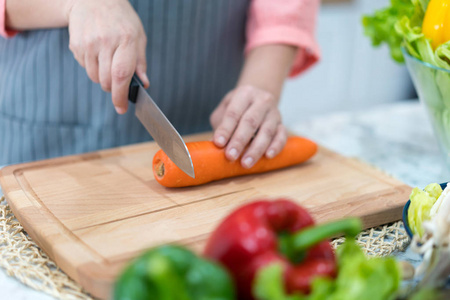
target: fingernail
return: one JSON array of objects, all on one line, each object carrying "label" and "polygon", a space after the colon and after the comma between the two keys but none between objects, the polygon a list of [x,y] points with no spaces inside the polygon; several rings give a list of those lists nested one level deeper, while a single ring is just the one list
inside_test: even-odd
[{"label": "fingernail", "polygon": [[116,105],[115,109],[118,114],[123,114],[127,111],[123,108],[121,107],[117,107]]},{"label": "fingernail", "polygon": [[146,82],[146,86],[149,87],[150,85],[149,79],[146,73],[143,73],[144,81]]},{"label": "fingernail", "polygon": [[220,146],[224,146],[226,142],[226,140],[224,136],[220,136],[216,139],[216,143]]},{"label": "fingernail", "polygon": [[254,162],[253,158],[249,157],[248,157],[244,159],[243,162],[244,167],[249,168],[251,168],[252,167]]},{"label": "fingernail", "polygon": [[274,157],[275,155],[275,151],[272,149],[268,151],[266,155],[268,159],[269,158],[270,159]]},{"label": "fingernail", "polygon": [[228,152],[228,155],[234,160],[236,160],[238,157],[238,153],[237,149],[233,148]]}]

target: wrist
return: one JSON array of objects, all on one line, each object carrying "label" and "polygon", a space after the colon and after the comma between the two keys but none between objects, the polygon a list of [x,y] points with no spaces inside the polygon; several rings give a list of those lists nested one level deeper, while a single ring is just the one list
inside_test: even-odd
[{"label": "wrist", "polygon": [[283,45],[265,45],[255,48],[248,53],[237,86],[241,86],[250,85],[264,90],[272,94],[277,99],[279,99],[283,86],[284,82],[288,75],[296,54],[297,52],[297,48],[289,45]]},{"label": "wrist", "polygon": [[105,9],[105,10],[116,6],[122,2],[125,2],[129,4],[129,0],[75,0],[60,0],[64,3],[62,3],[62,7],[63,15],[68,24],[69,23],[73,11],[80,5],[84,5],[88,7],[89,8],[93,8],[95,4],[96,6],[100,6],[100,9]]},{"label": "wrist", "polygon": [[70,15],[74,6],[78,0],[65,0],[65,4],[63,6],[63,13],[65,20],[66,18],[67,23],[69,23],[70,17]]},{"label": "wrist", "polygon": [[29,1],[11,1],[7,0],[5,8],[5,26],[10,29],[24,31],[22,30],[41,29],[66,27],[68,23],[65,14],[66,6],[70,0],[45,1],[41,0]]}]

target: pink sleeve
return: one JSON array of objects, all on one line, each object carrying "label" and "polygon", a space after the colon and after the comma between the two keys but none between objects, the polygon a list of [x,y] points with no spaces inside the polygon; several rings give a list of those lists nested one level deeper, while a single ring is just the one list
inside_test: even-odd
[{"label": "pink sleeve", "polygon": [[6,29],[6,0],[0,0],[0,36],[7,38],[12,37],[17,34],[17,31],[10,30]]},{"label": "pink sleeve", "polygon": [[290,73],[291,77],[295,76],[302,72],[317,62],[320,57],[320,50],[314,36],[315,26],[320,0],[284,0],[280,1],[266,0],[252,0],[250,6],[247,27],[247,42],[245,52],[247,53],[252,49],[261,45],[281,43],[295,46],[299,49]]}]

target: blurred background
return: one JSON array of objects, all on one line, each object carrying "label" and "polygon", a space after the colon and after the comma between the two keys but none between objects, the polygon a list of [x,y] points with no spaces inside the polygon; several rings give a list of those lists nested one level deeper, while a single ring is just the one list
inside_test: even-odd
[{"label": "blurred background", "polygon": [[343,111],[367,109],[385,103],[413,99],[417,97],[405,65],[394,62],[390,57],[387,47],[374,48],[368,38],[363,35],[363,28],[360,20],[364,14],[372,14],[376,9],[386,7],[390,0],[322,0],[316,31],[316,35],[322,52],[322,58],[320,62],[300,76],[287,81],[282,95],[280,108],[286,125],[288,126],[299,120],[306,120],[321,114],[339,111]]}]

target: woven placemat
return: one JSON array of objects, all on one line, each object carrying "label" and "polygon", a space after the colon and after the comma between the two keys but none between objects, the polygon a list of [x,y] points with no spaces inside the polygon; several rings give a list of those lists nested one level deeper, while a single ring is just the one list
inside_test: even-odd
[{"label": "woven placemat", "polygon": [[[45,292],[59,299],[94,299],[86,293],[80,285],[68,277],[31,239],[26,233],[21,225],[15,218],[13,212],[2,196],[0,202],[0,266],[6,270],[7,274],[17,279],[26,285],[37,290]],[[357,238],[358,242],[364,250],[366,254],[373,256],[385,256],[389,255],[395,251],[403,251],[409,243],[409,239],[400,221],[394,223],[369,229],[362,232]],[[335,248],[343,242],[344,238],[334,239],[332,243]]]}]

